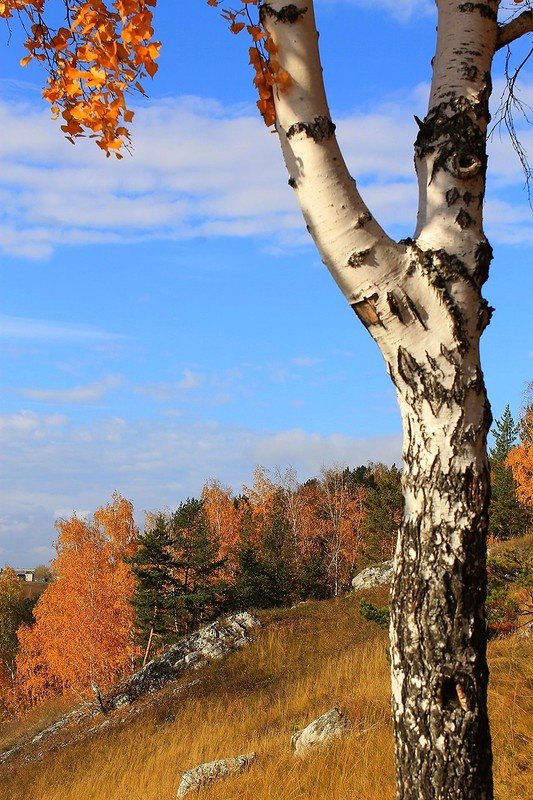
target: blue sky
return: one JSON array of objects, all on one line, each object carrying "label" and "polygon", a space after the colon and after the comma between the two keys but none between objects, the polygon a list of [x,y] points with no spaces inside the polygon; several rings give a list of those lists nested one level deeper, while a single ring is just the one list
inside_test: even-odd
[{"label": "blue sky", "polygon": [[[155,18],[164,45],[158,73],[148,88],[149,100],[136,101],[133,154],[118,162],[104,157],[92,142],[66,143],[41,99],[38,70],[20,68],[17,33],[0,26],[2,57],[0,76],[0,242],[1,264],[0,337],[2,378],[0,420],[3,460],[0,530],[0,562],[28,567],[50,559],[56,517],[93,511],[117,490],[134,502],[140,523],[144,511],[175,506],[188,495],[199,494],[204,480],[215,477],[239,490],[257,463],[274,469],[295,466],[303,480],[324,465],[400,461],[401,429],[394,396],[377,349],[346,304],[313,250],[287,183],[277,141],[257,117],[244,36],[231,36],[215,10],[196,0],[184,12],[163,0]],[[416,213],[416,189],[412,164],[413,115],[424,116],[435,23],[431,0],[317,1],[325,75],[332,112],[346,157],[372,211],[395,237],[412,234]],[[486,219],[496,256],[485,294],[497,311],[483,339],[483,365],[495,416],[509,403],[517,415],[526,383],[533,377],[531,322],[533,222],[520,165],[507,140],[496,135],[491,144]],[[522,81],[522,98],[533,105],[532,71]],[[502,93],[501,58],[495,71],[495,97]],[[521,140],[531,146],[532,133],[523,129]]]}]

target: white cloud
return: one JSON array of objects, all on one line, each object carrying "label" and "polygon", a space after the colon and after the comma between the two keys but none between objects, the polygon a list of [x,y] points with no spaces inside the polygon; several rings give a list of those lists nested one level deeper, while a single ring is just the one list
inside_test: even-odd
[{"label": "white cloud", "polygon": [[[91,141],[80,141],[74,147],[64,140],[45,110],[36,112],[34,106],[0,101],[0,209],[0,249],[7,254],[36,259],[48,256],[59,246],[203,237],[261,237],[272,251],[309,242],[292,192],[288,188],[277,141],[252,111],[225,109],[213,101],[183,97],[154,101],[150,107],[137,110],[133,133],[134,153],[120,161],[105,159]],[[413,113],[422,114],[428,86],[420,84],[409,91],[397,92],[370,113],[357,111],[336,117],[338,137],[350,169],[357,179],[371,210],[384,226],[400,225],[410,233],[415,225],[417,193],[412,154],[416,130]],[[521,167],[506,137],[495,137],[490,146],[490,185],[493,190],[524,185]],[[488,234],[509,242],[509,232],[498,226]],[[533,95],[533,81],[526,81],[522,89],[525,102]],[[523,144],[533,146],[533,133],[523,130]],[[404,5],[404,9],[415,8],[413,3]]]},{"label": "white cloud", "polygon": [[100,401],[111,391],[120,387],[124,382],[123,376],[119,375],[109,375],[99,381],[84,385],[80,385],[69,388],[59,389],[33,388],[23,388],[16,390],[19,395],[38,402],[62,404],[78,404],[95,403]]},{"label": "white cloud", "polygon": [[9,436],[20,434],[27,436],[39,438],[43,438],[49,429],[54,428],[62,427],[68,422],[68,418],[60,414],[38,415],[31,411],[22,410],[9,414],[0,415],[0,433]]},{"label": "white cloud", "polygon": [[323,435],[309,433],[300,429],[284,431],[261,438],[256,442],[253,449],[254,459],[257,463],[273,466],[289,464],[302,473],[317,475],[322,467],[338,464],[353,466],[366,463],[370,460],[378,462],[382,461],[391,464],[394,460],[398,465],[401,460],[401,435],[372,437],[359,439],[340,434]]},{"label": "white cloud", "polygon": [[83,341],[93,342],[115,339],[117,336],[96,328],[71,323],[67,324],[55,321],[20,317],[0,314],[0,339],[41,341],[52,342],[74,342],[79,343]]},{"label": "white cloud", "polygon": [[44,557],[34,555],[34,547],[48,545],[54,537],[53,523],[59,513],[68,516],[75,509],[95,509],[108,501],[114,489],[133,500],[140,522],[144,510],[176,506],[185,497],[199,494],[203,482],[210,477],[217,477],[238,491],[243,483],[250,482],[254,464],[261,463],[270,469],[291,464],[298,469],[301,479],[317,474],[323,464],[347,463],[353,466],[371,459],[398,463],[400,458],[400,435],[362,439],[339,434],[323,435],[297,430],[275,433],[208,422],[192,422],[175,418],[157,422],[129,422],[119,417],[101,419],[90,425],[76,425],[61,415],[39,415],[28,411],[0,417],[6,477],[1,502],[3,516],[0,522],[0,557],[8,562],[32,566]]},{"label": "white cloud", "polygon": [[183,398],[184,394],[193,390],[201,388],[204,384],[205,380],[204,376],[185,367],[182,379],[175,381],[164,381],[140,384],[134,388],[136,392],[142,395],[148,396],[156,402],[161,403],[176,401]]},{"label": "white cloud", "polygon": [[180,389],[189,390],[199,388],[203,383],[203,377],[199,374],[192,371],[186,368],[183,372],[183,378],[179,381],[177,385]]},{"label": "white cloud", "polygon": [[378,8],[384,10],[397,19],[404,21],[411,19],[415,15],[421,15],[428,16],[435,13],[435,4],[434,0],[323,0],[324,4],[337,3],[344,2],[353,5],[374,9]]},{"label": "white cloud", "polygon": [[320,363],[321,359],[309,356],[299,356],[301,357],[296,357],[292,359],[292,363],[296,366],[307,368],[308,367],[313,367]]}]

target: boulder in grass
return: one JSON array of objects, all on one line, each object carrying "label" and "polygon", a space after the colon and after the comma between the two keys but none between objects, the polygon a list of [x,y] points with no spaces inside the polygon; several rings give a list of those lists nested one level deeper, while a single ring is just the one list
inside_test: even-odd
[{"label": "boulder in grass", "polygon": [[291,744],[294,750],[294,755],[302,755],[314,748],[322,746],[335,739],[341,738],[347,731],[349,727],[349,720],[336,706],[329,711],[322,715],[311,723],[304,729],[293,734],[291,738]]},{"label": "boulder in grass", "polygon": [[386,585],[391,583],[393,575],[393,560],[389,560],[376,565],[370,566],[363,570],[354,577],[352,581],[352,591],[358,591]]},{"label": "boulder in grass", "polygon": [[239,774],[245,772],[257,758],[257,753],[250,753],[231,758],[205,763],[185,772],[182,777],[177,794],[177,799],[179,800],[192,792],[198,792],[203,788],[215,781],[235,774]]}]

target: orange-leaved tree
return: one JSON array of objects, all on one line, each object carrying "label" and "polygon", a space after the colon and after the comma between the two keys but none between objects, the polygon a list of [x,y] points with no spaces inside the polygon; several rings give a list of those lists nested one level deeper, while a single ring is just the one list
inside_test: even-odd
[{"label": "orange-leaved tree", "polygon": [[[519,424],[520,444],[513,448],[507,458],[507,462],[511,468],[517,487],[517,496],[520,503],[533,511],[533,402],[528,402]],[[533,384],[530,384],[530,392],[533,396]]]},{"label": "orange-leaved tree", "polygon": [[36,622],[32,627],[23,627],[19,634],[20,652],[17,658],[16,701],[23,708],[40,702],[50,695],[59,693],[87,697],[105,687],[131,670],[134,656],[133,636],[133,609],[130,602],[135,586],[130,567],[122,559],[132,555],[135,544],[135,531],[132,504],[115,493],[111,503],[95,513],[92,522],[74,516],[58,523],[57,555],[53,563],[56,579],[41,596],[34,613]]},{"label": "orange-leaved tree", "polygon": [[219,558],[224,560],[224,566],[221,573],[223,578],[230,579],[235,574],[236,566],[236,554],[244,510],[242,502],[234,497],[231,489],[222,485],[218,480],[213,479],[206,482],[202,488],[201,498],[204,510],[212,533],[219,546]]}]

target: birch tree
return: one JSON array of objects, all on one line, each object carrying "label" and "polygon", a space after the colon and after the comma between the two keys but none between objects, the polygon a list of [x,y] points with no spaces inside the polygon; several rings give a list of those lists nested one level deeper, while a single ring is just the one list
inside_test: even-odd
[{"label": "birch tree", "polygon": [[[413,237],[398,242],[389,237],[364,202],[339,150],[323,84],[313,0],[244,0],[244,9],[224,13],[234,34],[247,27],[255,43],[250,52],[262,115],[277,130],[291,185],[301,206],[305,222],[323,260],[353,311],[379,346],[397,393],[404,428],[403,483],[405,509],[397,543],[391,605],[391,655],[398,800],[488,800],[492,799],[491,748],[486,701],[488,676],[485,641],[486,543],[489,478],[486,441],[491,419],[479,358],[479,341],[492,313],[481,293],[493,254],[482,227],[492,61],[496,50],[533,31],[533,12],[527,9],[504,24],[498,24],[499,1],[437,0],[438,22],[429,104],[413,148],[419,187],[418,213]],[[1,0],[0,15],[9,16],[14,9],[31,17],[27,60],[37,58],[51,69],[45,95],[63,119],[64,133],[74,138],[89,129],[107,154],[118,151],[128,136],[125,91],[146,74],[154,74],[159,43],[154,43],[149,8],[155,0],[116,0],[112,11],[96,0],[72,3],[68,25],[56,32],[45,26],[42,0]],[[249,11],[256,6],[260,17],[254,21]]]}]

